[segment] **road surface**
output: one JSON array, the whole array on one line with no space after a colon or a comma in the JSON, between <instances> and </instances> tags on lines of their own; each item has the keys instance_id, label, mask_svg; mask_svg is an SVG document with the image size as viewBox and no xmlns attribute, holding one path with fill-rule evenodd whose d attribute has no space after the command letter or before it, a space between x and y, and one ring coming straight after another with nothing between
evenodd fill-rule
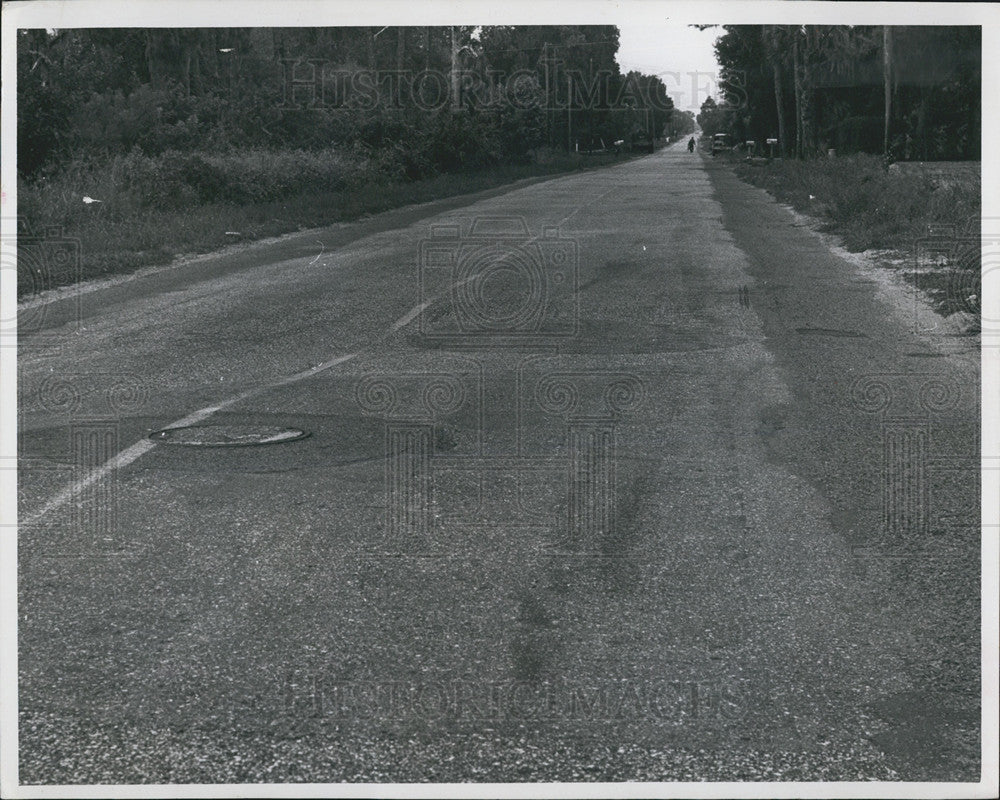
<instances>
[{"instance_id":1,"label":"road surface","mask_svg":"<svg viewBox=\"0 0 1000 800\"><path fill-rule=\"evenodd\" d=\"M799 219L710 159L669 148L629 163L391 213L225 254L21 310L37 331L19 342L20 492L19 574L20 780L24 783L646 780L979 780L978 350L975 341L924 332L906 298L842 256ZM193 425L230 437L294 427L310 435L286 444L204 448L148 439L152 431Z\"/></svg>"}]
</instances>

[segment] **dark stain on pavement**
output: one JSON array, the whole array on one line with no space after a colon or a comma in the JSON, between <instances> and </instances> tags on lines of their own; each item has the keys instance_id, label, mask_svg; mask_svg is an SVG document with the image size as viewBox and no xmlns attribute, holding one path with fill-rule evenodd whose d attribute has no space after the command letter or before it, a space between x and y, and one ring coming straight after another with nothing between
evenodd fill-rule
<instances>
[{"instance_id":1,"label":"dark stain on pavement","mask_svg":"<svg viewBox=\"0 0 1000 800\"><path fill-rule=\"evenodd\" d=\"M555 648L554 633L554 622L546 608L543 600L536 592L535 588L524 588L517 600L518 614L510 645L511 660L514 678L518 681L533 683L541 680L547 664Z\"/></svg>"},{"instance_id":2,"label":"dark stain on pavement","mask_svg":"<svg viewBox=\"0 0 1000 800\"><path fill-rule=\"evenodd\" d=\"M929 552L915 558L898 558L882 551L886 491L900 494L899 483L886 483L887 420L903 417L927 418L918 401L928 386L979 384L975 362L934 356L905 320L888 311L858 267L838 257L810 233L789 227L786 210L756 194L725 168L708 170L728 229L746 258L746 270L754 279L754 307L761 320L765 340L793 400L762 409L755 429L769 460L809 484L828 509L830 528L843 544L844 573L856 576L856 600L846 606L863 627L866 618L890 620L900 634L895 640L859 645L900 665L892 681L867 680L869 716L879 721L868 737L901 780L978 780L980 751L978 726L979 608L978 501L959 507L954 502L956 486L943 471L927 470L929 531L947 525L948 536L933 536L941 557ZM978 462L978 390L943 413L931 414L933 457ZM854 380L867 378L892 385L892 406L870 413L851 391Z\"/></svg>"},{"instance_id":3,"label":"dark stain on pavement","mask_svg":"<svg viewBox=\"0 0 1000 800\"><path fill-rule=\"evenodd\" d=\"M947 771L962 761L962 744L967 744L970 736L974 737L978 748L978 715L968 708L957 709L940 696L918 691L905 691L881 699L870 707L873 714L889 725L887 729L872 736L872 740L881 750L894 758L909 764L912 770L922 772L929 776Z\"/></svg>"},{"instance_id":4,"label":"dark stain on pavement","mask_svg":"<svg viewBox=\"0 0 1000 800\"><path fill-rule=\"evenodd\" d=\"M866 334L854 331L834 329L818 327L795 327L796 333L803 334L822 335L847 338L867 338Z\"/></svg>"}]
</instances>

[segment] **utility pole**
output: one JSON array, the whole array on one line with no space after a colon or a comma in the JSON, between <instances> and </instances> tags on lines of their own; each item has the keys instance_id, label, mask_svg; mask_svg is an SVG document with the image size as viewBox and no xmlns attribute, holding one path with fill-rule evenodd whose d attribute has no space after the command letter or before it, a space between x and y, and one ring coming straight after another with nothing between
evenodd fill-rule
<instances>
[{"instance_id":1,"label":"utility pole","mask_svg":"<svg viewBox=\"0 0 1000 800\"><path fill-rule=\"evenodd\" d=\"M451 105L453 110L457 110L459 107L460 96L459 89L459 79L458 66L459 54L461 49L458 43L459 39L456 33L456 26L450 26L451 47L450 60Z\"/></svg>"},{"instance_id":2,"label":"utility pole","mask_svg":"<svg viewBox=\"0 0 1000 800\"><path fill-rule=\"evenodd\" d=\"M541 59L545 76L544 100L545 106L545 113L548 147L553 147L552 127L553 129L552 118L553 112L549 94L550 90L549 72L548 65L548 51L549 43L544 41L543 46Z\"/></svg>"},{"instance_id":3,"label":"utility pole","mask_svg":"<svg viewBox=\"0 0 1000 800\"><path fill-rule=\"evenodd\" d=\"M568 152L572 153L572 132L571 109L573 96L572 91L572 75L567 73L568 85L567 119L568 132L567 133L567 146Z\"/></svg>"},{"instance_id":4,"label":"utility pole","mask_svg":"<svg viewBox=\"0 0 1000 800\"><path fill-rule=\"evenodd\" d=\"M883 71L884 93L884 122L883 153L886 158L889 154L889 145L892 105L892 40L891 27L886 24L883 28Z\"/></svg>"}]
</instances>

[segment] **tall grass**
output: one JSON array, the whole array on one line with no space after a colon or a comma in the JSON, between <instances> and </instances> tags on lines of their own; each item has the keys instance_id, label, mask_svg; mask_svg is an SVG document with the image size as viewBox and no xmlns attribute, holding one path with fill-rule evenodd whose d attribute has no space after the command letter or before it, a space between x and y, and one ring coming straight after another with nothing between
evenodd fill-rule
<instances>
[{"instance_id":1,"label":"tall grass","mask_svg":"<svg viewBox=\"0 0 1000 800\"><path fill-rule=\"evenodd\" d=\"M18 212L30 231L60 228L64 236L79 240L81 263L43 277L18 274L18 296L33 292L39 285L56 286L76 280L130 272L142 267L169 262L176 255L211 251L223 246L347 220L405 205L489 188L523 178L606 164L619 159L614 156L584 156L540 152L524 163L500 165L464 172L445 173L421 180L406 180L404 163L391 152L281 151L248 150L226 154L168 152L154 158L136 152L102 161L77 161L56 173L18 185ZM101 202L84 203L84 196Z\"/></svg>"},{"instance_id":2,"label":"tall grass","mask_svg":"<svg viewBox=\"0 0 1000 800\"><path fill-rule=\"evenodd\" d=\"M334 150L314 152L249 150L240 153L224 154L167 152L157 157L145 156L137 151L102 161L74 161L58 172L21 185L19 189L19 205L25 217L50 224L73 225L97 219L112 221L135 218L145 213L154 213L216 202L249 203L266 202L305 192L338 191L375 177L384 177L370 161L348 157ZM82 199L86 196L101 201L88 206Z\"/></svg>"},{"instance_id":3,"label":"tall grass","mask_svg":"<svg viewBox=\"0 0 1000 800\"><path fill-rule=\"evenodd\" d=\"M885 169L881 157L860 154L843 157L802 161L796 160L778 160L762 165L739 164L736 171L744 180L764 188L778 199L803 212L812 214L824 220L827 229L840 235L848 249L855 251L871 249L909 249L933 227L948 225L962 232L981 214L979 178L963 186L937 187L927 177L899 174Z\"/></svg>"}]
</instances>

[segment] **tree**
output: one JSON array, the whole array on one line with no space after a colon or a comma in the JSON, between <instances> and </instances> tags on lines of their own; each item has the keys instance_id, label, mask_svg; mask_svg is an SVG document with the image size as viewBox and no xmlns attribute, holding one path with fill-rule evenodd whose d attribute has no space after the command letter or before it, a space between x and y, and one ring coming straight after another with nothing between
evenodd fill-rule
<instances>
[{"instance_id":1,"label":"tree","mask_svg":"<svg viewBox=\"0 0 1000 800\"><path fill-rule=\"evenodd\" d=\"M787 51L786 44L789 38L787 29L783 26L770 25L764 27L764 39L767 55L771 65L778 130L779 149L782 157L787 157L787 131L785 117L783 89L783 69Z\"/></svg>"},{"instance_id":2,"label":"tree","mask_svg":"<svg viewBox=\"0 0 1000 800\"><path fill-rule=\"evenodd\" d=\"M843 152L862 150L897 157L977 157L981 126L978 96L981 83L981 33L978 27L918 26L766 26L723 26L724 34L716 41L716 54L724 74L744 75L746 109L733 117L733 129L756 138L775 135L801 158L832 146ZM790 70L792 92L786 92Z\"/></svg>"},{"instance_id":3,"label":"tree","mask_svg":"<svg viewBox=\"0 0 1000 800\"><path fill-rule=\"evenodd\" d=\"M730 132L729 116L725 108L717 104L713 97L707 97L703 102L699 113L696 118L699 126L705 136L711 137L720 132Z\"/></svg>"}]
</instances>

